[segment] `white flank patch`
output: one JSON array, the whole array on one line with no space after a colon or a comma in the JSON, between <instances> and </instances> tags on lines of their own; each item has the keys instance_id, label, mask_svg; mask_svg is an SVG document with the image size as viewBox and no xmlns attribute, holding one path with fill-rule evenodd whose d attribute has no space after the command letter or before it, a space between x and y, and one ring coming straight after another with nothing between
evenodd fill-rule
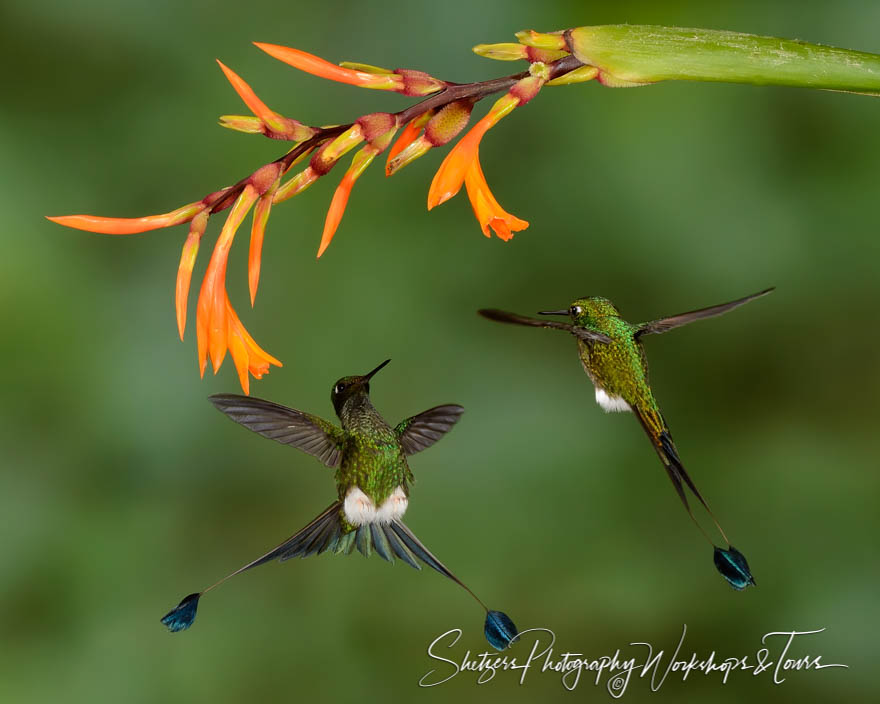
<instances>
[{"instance_id":1,"label":"white flank patch","mask_svg":"<svg viewBox=\"0 0 880 704\"><path fill-rule=\"evenodd\" d=\"M603 388L595 387L595 398L597 403L607 412L627 412L631 411L631 407L623 398L616 396L610 396Z\"/></svg>"},{"instance_id":2,"label":"white flank patch","mask_svg":"<svg viewBox=\"0 0 880 704\"><path fill-rule=\"evenodd\" d=\"M369 497L357 487L353 487L347 492L343 507L346 520L353 525L358 526L376 522L377 511L375 505Z\"/></svg>"},{"instance_id":3,"label":"white flank patch","mask_svg":"<svg viewBox=\"0 0 880 704\"><path fill-rule=\"evenodd\" d=\"M402 487L398 486L379 508L376 514L375 520L379 523L387 524L402 517L408 506L408 499Z\"/></svg>"}]
</instances>

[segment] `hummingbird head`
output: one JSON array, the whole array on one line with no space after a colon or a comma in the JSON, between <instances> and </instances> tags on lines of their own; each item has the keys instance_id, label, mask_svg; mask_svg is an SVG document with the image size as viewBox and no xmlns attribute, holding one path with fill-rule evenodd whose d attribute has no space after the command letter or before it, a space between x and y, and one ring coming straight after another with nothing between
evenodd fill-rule
<instances>
[{"instance_id":1,"label":"hummingbird head","mask_svg":"<svg viewBox=\"0 0 880 704\"><path fill-rule=\"evenodd\" d=\"M580 298L574 301L567 309L552 311L539 311L540 315L558 315L569 316L573 324L582 326L595 327L602 318L613 317L619 317L620 313L614 304L609 300L602 297L595 296Z\"/></svg>"},{"instance_id":2,"label":"hummingbird head","mask_svg":"<svg viewBox=\"0 0 880 704\"><path fill-rule=\"evenodd\" d=\"M374 375L392 360L388 359L371 371L364 375L343 377L336 382L331 392L331 400L337 415L341 415L342 409L350 399L362 397L369 395L369 381Z\"/></svg>"}]
</instances>

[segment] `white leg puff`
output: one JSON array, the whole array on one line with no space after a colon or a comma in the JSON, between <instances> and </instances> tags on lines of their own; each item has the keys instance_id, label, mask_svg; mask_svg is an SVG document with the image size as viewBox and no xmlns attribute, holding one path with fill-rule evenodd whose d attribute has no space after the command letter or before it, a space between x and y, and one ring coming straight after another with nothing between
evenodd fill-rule
<instances>
[{"instance_id":1,"label":"white leg puff","mask_svg":"<svg viewBox=\"0 0 880 704\"><path fill-rule=\"evenodd\" d=\"M628 412L632 410L629 404L621 397L609 395L603 388L595 387L595 398L597 403L607 412Z\"/></svg>"},{"instance_id":2,"label":"white leg puff","mask_svg":"<svg viewBox=\"0 0 880 704\"><path fill-rule=\"evenodd\" d=\"M377 511L373 502L365 493L355 486L347 492L343 506L343 510L347 521L351 524L357 526L373 523L376 519Z\"/></svg>"},{"instance_id":3,"label":"white leg puff","mask_svg":"<svg viewBox=\"0 0 880 704\"><path fill-rule=\"evenodd\" d=\"M376 514L376 521L380 523L389 523L403 516L408 506L408 499L402 487L398 486L395 490L382 504L379 508Z\"/></svg>"}]
</instances>

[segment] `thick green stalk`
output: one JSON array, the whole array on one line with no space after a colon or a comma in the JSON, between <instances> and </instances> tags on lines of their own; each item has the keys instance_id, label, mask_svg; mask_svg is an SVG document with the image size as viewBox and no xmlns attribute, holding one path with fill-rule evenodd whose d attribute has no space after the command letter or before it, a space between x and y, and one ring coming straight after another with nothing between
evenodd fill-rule
<instances>
[{"instance_id":1,"label":"thick green stalk","mask_svg":"<svg viewBox=\"0 0 880 704\"><path fill-rule=\"evenodd\" d=\"M880 95L880 55L784 39L725 31L642 25L605 25L580 27L564 33L568 46L577 59L600 70L600 80L610 85L644 84L665 80L689 80L796 86Z\"/></svg>"}]
</instances>

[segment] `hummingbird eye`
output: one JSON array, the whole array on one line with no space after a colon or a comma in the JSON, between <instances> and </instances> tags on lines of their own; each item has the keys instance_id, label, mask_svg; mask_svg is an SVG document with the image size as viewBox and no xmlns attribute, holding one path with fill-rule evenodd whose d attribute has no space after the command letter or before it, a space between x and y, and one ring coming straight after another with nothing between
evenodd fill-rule
<instances>
[{"instance_id":1,"label":"hummingbird eye","mask_svg":"<svg viewBox=\"0 0 880 704\"><path fill-rule=\"evenodd\" d=\"M345 385L341 383L339 383L335 385L334 391L336 394L340 394L344 391L345 387Z\"/></svg>"},{"instance_id":2,"label":"hummingbird eye","mask_svg":"<svg viewBox=\"0 0 880 704\"><path fill-rule=\"evenodd\" d=\"M575 305L571 306L570 311L571 315L575 316L579 316L583 311L582 307L578 305Z\"/></svg>"}]
</instances>

